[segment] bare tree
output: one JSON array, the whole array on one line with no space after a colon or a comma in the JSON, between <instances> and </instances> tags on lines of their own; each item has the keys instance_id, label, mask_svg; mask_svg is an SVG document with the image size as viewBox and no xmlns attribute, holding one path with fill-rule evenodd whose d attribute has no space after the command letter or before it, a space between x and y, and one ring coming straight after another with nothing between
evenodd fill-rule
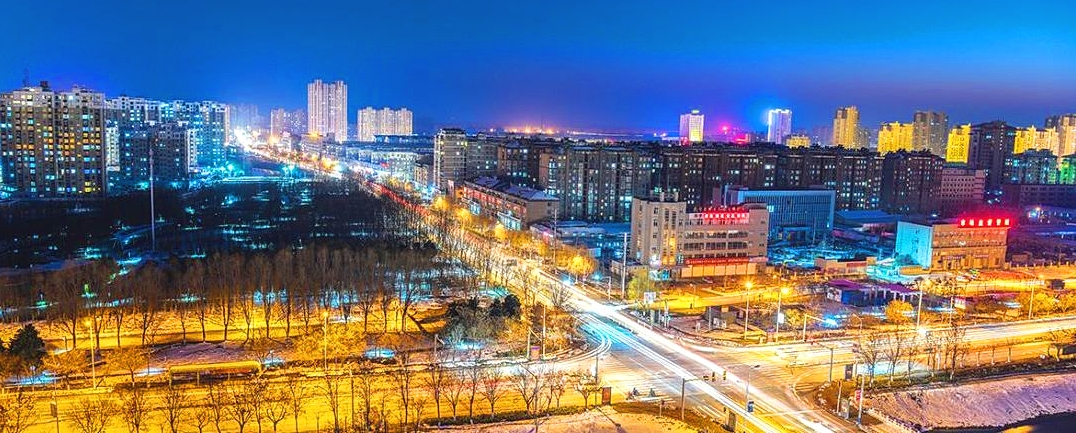
<instances>
[{"instance_id":1,"label":"bare tree","mask_svg":"<svg viewBox=\"0 0 1076 433\"><path fill-rule=\"evenodd\" d=\"M3 399L0 399L0 432L7 433L24 433L36 420L37 416L36 407L37 399L34 394L25 391L20 387L14 394L10 394Z\"/></svg>"},{"instance_id":2,"label":"bare tree","mask_svg":"<svg viewBox=\"0 0 1076 433\"><path fill-rule=\"evenodd\" d=\"M503 395L505 391L504 375L498 365L493 367L485 368L481 370L481 391L484 398L489 402L491 410L491 416L496 416L495 404Z\"/></svg>"},{"instance_id":3,"label":"bare tree","mask_svg":"<svg viewBox=\"0 0 1076 433\"><path fill-rule=\"evenodd\" d=\"M341 376L326 374L319 387L320 392L332 414L333 418L334 431L340 431L340 422L339 411L341 392L340 388L341 384Z\"/></svg>"},{"instance_id":4,"label":"bare tree","mask_svg":"<svg viewBox=\"0 0 1076 433\"><path fill-rule=\"evenodd\" d=\"M424 376L423 383L429 390L435 406L435 411L436 417L439 421L441 417L441 401L448 385L448 381L450 380L451 372L438 362L436 362L429 367L426 375Z\"/></svg>"},{"instance_id":5,"label":"bare tree","mask_svg":"<svg viewBox=\"0 0 1076 433\"><path fill-rule=\"evenodd\" d=\"M879 334L873 333L869 333L860 335L856 350L868 371L869 383L873 386L876 366L882 356L882 347L879 340L880 338Z\"/></svg>"},{"instance_id":6,"label":"bare tree","mask_svg":"<svg viewBox=\"0 0 1076 433\"><path fill-rule=\"evenodd\" d=\"M65 389L69 389L68 377L84 370L88 363L87 355L86 351L80 350L71 350L64 352L55 354L48 356L44 359L44 368L57 376L64 378L64 383Z\"/></svg>"},{"instance_id":7,"label":"bare tree","mask_svg":"<svg viewBox=\"0 0 1076 433\"><path fill-rule=\"evenodd\" d=\"M199 433L204 433L205 430L214 419L214 412L201 407L196 409L192 412L195 414L190 418Z\"/></svg>"},{"instance_id":8,"label":"bare tree","mask_svg":"<svg viewBox=\"0 0 1076 433\"><path fill-rule=\"evenodd\" d=\"M294 431L298 433L298 419L304 411L305 399L308 398L308 392L303 382L293 376L288 376L285 383L285 395L287 399L289 407L288 412L292 415L294 426Z\"/></svg>"},{"instance_id":9,"label":"bare tree","mask_svg":"<svg viewBox=\"0 0 1076 433\"><path fill-rule=\"evenodd\" d=\"M271 388L263 395L264 401L261 406L262 416L270 422L274 433L278 432L278 426L290 413L291 403L288 389Z\"/></svg>"},{"instance_id":10,"label":"bare tree","mask_svg":"<svg viewBox=\"0 0 1076 433\"><path fill-rule=\"evenodd\" d=\"M134 386L124 389L120 393L120 414L123 421L129 431L137 433L141 431L147 420L149 411L147 400L143 390L138 387Z\"/></svg>"},{"instance_id":11,"label":"bare tree","mask_svg":"<svg viewBox=\"0 0 1076 433\"><path fill-rule=\"evenodd\" d=\"M474 403L479 391L478 387L481 381L483 368L477 356L470 365L466 366L465 371L466 388L468 393L468 419L473 420Z\"/></svg>"},{"instance_id":12,"label":"bare tree","mask_svg":"<svg viewBox=\"0 0 1076 433\"><path fill-rule=\"evenodd\" d=\"M459 369L449 370L444 386L444 396L451 408L453 421L457 418L457 409L467 385L469 375L467 370Z\"/></svg>"},{"instance_id":13,"label":"bare tree","mask_svg":"<svg viewBox=\"0 0 1076 433\"><path fill-rule=\"evenodd\" d=\"M892 385L894 377L896 376L896 365L904 354L909 342L909 334L902 331L898 328L885 333L882 337L880 342L883 351L890 365L890 371L888 377L889 384Z\"/></svg>"},{"instance_id":14,"label":"bare tree","mask_svg":"<svg viewBox=\"0 0 1076 433\"><path fill-rule=\"evenodd\" d=\"M966 328L954 320L950 321L949 325L936 332L940 333L940 341L942 348L943 358L949 369L949 380L953 380L955 376L955 372L959 362L964 358L968 351L969 345L966 340Z\"/></svg>"},{"instance_id":15,"label":"bare tree","mask_svg":"<svg viewBox=\"0 0 1076 433\"><path fill-rule=\"evenodd\" d=\"M547 409L551 404L553 399L555 400L556 408L560 409L561 399L567 389L568 376L564 372L553 368L548 374L547 382L546 405Z\"/></svg>"},{"instance_id":16,"label":"bare tree","mask_svg":"<svg viewBox=\"0 0 1076 433\"><path fill-rule=\"evenodd\" d=\"M126 373L129 375L130 383L133 385L135 381L135 373L147 368L148 356L144 350L137 348L124 348L114 349L105 356L104 360L109 367L115 371Z\"/></svg>"},{"instance_id":17,"label":"bare tree","mask_svg":"<svg viewBox=\"0 0 1076 433\"><path fill-rule=\"evenodd\" d=\"M189 399L187 393L180 387L169 385L165 391L159 408L168 426L171 433L177 433L184 417Z\"/></svg>"},{"instance_id":18,"label":"bare tree","mask_svg":"<svg viewBox=\"0 0 1076 433\"><path fill-rule=\"evenodd\" d=\"M540 412L539 407L539 398L546 386L547 373L544 367L539 365L521 365L512 376L514 388L519 394L525 405L527 413L534 415Z\"/></svg>"},{"instance_id":19,"label":"bare tree","mask_svg":"<svg viewBox=\"0 0 1076 433\"><path fill-rule=\"evenodd\" d=\"M77 432L82 433L103 433L112 417L115 410L115 405L110 399L102 399L84 398L78 400L75 404L73 412L69 418L69 421Z\"/></svg>"},{"instance_id":20,"label":"bare tree","mask_svg":"<svg viewBox=\"0 0 1076 433\"><path fill-rule=\"evenodd\" d=\"M257 405L256 401L260 401L263 396L252 393L253 388L247 384L234 384L226 387L226 397L225 410L230 418L237 424L239 433L243 433L246 425L256 417L257 413Z\"/></svg>"},{"instance_id":21,"label":"bare tree","mask_svg":"<svg viewBox=\"0 0 1076 433\"><path fill-rule=\"evenodd\" d=\"M211 419L217 433L222 433L222 425L228 420L229 414L224 407L230 404L227 393L220 385L210 384L207 389L207 396L209 401L208 410Z\"/></svg>"},{"instance_id":22,"label":"bare tree","mask_svg":"<svg viewBox=\"0 0 1076 433\"><path fill-rule=\"evenodd\" d=\"M600 379L585 372L576 372L571 375L571 384L576 391L584 400L584 411L588 410L588 405L591 397L601 391L601 385Z\"/></svg>"}]
</instances>

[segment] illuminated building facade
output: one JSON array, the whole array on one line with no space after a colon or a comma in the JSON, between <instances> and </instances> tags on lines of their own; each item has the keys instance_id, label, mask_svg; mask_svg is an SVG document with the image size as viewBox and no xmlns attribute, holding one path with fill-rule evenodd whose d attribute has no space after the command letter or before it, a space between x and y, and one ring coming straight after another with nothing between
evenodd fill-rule
<instances>
[{"instance_id":1,"label":"illuminated building facade","mask_svg":"<svg viewBox=\"0 0 1076 433\"><path fill-rule=\"evenodd\" d=\"M832 136L832 145L837 146L842 146L846 148L854 148L863 147L859 130L859 112L856 106L838 108L833 121Z\"/></svg>"},{"instance_id":2,"label":"illuminated building facade","mask_svg":"<svg viewBox=\"0 0 1076 433\"><path fill-rule=\"evenodd\" d=\"M913 148L914 124L895 122L882 124L878 134L878 140L877 151L881 154L900 151L911 151Z\"/></svg>"},{"instance_id":3,"label":"illuminated building facade","mask_svg":"<svg viewBox=\"0 0 1076 433\"><path fill-rule=\"evenodd\" d=\"M806 135L798 134L789 135L785 140L783 144L790 148L802 148L811 146L811 140L810 136Z\"/></svg>"},{"instance_id":4,"label":"illuminated building facade","mask_svg":"<svg viewBox=\"0 0 1076 433\"><path fill-rule=\"evenodd\" d=\"M912 125L913 125L912 150L923 150L928 151L937 156L945 157L946 155L948 132L949 134L949 123L947 114L943 112L929 111L918 111L914 113Z\"/></svg>"},{"instance_id":5,"label":"illuminated building facade","mask_svg":"<svg viewBox=\"0 0 1076 433\"><path fill-rule=\"evenodd\" d=\"M1052 116L1046 119L1045 126L1048 129L1054 129L1058 134L1058 152L1055 153L1060 156L1066 156L1076 154L1076 114L1064 114Z\"/></svg>"},{"instance_id":6,"label":"illuminated building facade","mask_svg":"<svg viewBox=\"0 0 1076 433\"><path fill-rule=\"evenodd\" d=\"M968 164L968 159L970 140L971 124L954 126L949 132L945 154L946 163L964 164Z\"/></svg>"},{"instance_id":7,"label":"illuminated building facade","mask_svg":"<svg viewBox=\"0 0 1076 433\"><path fill-rule=\"evenodd\" d=\"M124 190L149 188L150 166L152 164L154 181L158 187L181 186L189 179L196 166L194 155L195 131L181 126L175 122L140 128L126 128L121 132L119 161L121 178L119 184Z\"/></svg>"},{"instance_id":8,"label":"illuminated building facade","mask_svg":"<svg viewBox=\"0 0 1076 433\"><path fill-rule=\"evenodd\" d=\"M682 143L700 143L704 141L704 115L697 110L693 110L689 113L685 113L680 116L679 133L680 139Z\"/></svg>"},{"instance_id":9,"label":"illuminated building facade","mask_svg":"<svg viewBox=\"0 0 1076 433\"><path fill-rule=\"evenodd\" d=\"M489 177L480 177L471 181L464 181L456 191L457 198L474 214L485 216L496 221L511 230L524 230L537 221L553 219L558 199L550 195L532 188L517 186Z\"/></svg>"},{"instance_id":10,"label":"illuminated building facade","mask_svg":"<svg viewBox=\"0 0 1076 433\"><path fill-rule=\"evenodd\" d=\"M1046 150L1058 155L1060 150L1059 143L1059 134L1055 128L1046 128L1044 129L1031 126L1027 128L1017 129L1015 133L1013 154L1019 154L1029 150Z\"/></svg>"},{"instance_id":11,"label":"illuminated building facade","mask_svg":"<svg viewBox=\"0 0 1076 433\"><path fill-rule=\"evenodd\" d=\"M993 216L986 217L965 217L936 221L898 221L895 252L898 257L906 257L926 271L955 271L973 269L995 269L1004 267L1007 242L1007 233L1012 221L1009 216Z\"/></svg>"},{"instance_id":12,"label":"illuminated building facade","mask_svg":"<svg viewBox=\"0 0 1076 433\"><path fill-rule=\"evenodd\" d=\"M818 189L784 190L754 190L738 186L729 188L725 194L724 205L731 206L747 203L760 203L766 206L769 216L768 238L771 242L783 242L791 244L809 243L814 244L830 237L833 226L835 207L835 194L834 190Z\"/></svg>"},{"instance_id":13,"label":"illuminated building facade","mask_svg":"<svg viewBox=\"0 0 1076 433\"><path fill-rule=\"evenodd\" d=\"M377 135L387 135L408 136L413 134L413 113L405 107L397 110L386 107L379 110L372 107L367 107L358 111L357 120L357 140L365 142L374 142Z\"/></svg>"},{"instance_id":14,"label":"illuminated building facade","mask_svg":"<svg viewBox=\"0 0 1076 433\"><path fill-rule=\"evenodd\" d=\"M45 81L39 86L31 86L0 95L0 161L4 186L13 190L15 195L30 198L90 198L103 196L107 193L105 126L105 99L103 94L79 87L63 92L53 91Z\"/></svg>"},{"instance_id":15,"label":"illuminated building facade","mask_svg":"<svg viewBox=\"0 0 1076 433\"><path fill-rule=\"evenodd\" d=\"M347 85L342 81L336 81L332 83L326 83L319 79L308 84L307 115L308 115L307 134L328 137L338 142L347 140L348 117L347 112Z\"/></svg>"},{"instance_id":16,"label":"illuminated building facade","mask_svg":"<svg viewBox=\"0 0 1076 433\"><path fill-rule=\"evenodd\" d=\"M665 195L650 198L636 198L632 199L631 242L629 253L637 261L657 271L667 272L671 279L683 279L730 275L746 275L758 273L766 263L768 213L764 204L745 204L740 206L703 208L688 214L684 201L670 200Z\"/></svg>"},{"instance_id":17,"label":"illuminated building facade","mask_svg":"<svg viewBox=\"0 0 1076 433\"><path fill-rule=\"evenodd\" d=\"M788 109L770 109L767 114L767 141L778 144L784 144L786 138L791 134L792 128L792 112Z\"/></svg>"},{"instance_id":18,"label":"illuminated building facade","mask_svg":"<svg viewBox=\"0 0 1076 433\"><path fill-rule=\"evenodd\" d=\"M1003 182L1011 184L1050 184L1057 183L1058 177L1058 159L1050 150L1036 150L1032 149L1006 157L1003 170Z\"/></svg>"}]
</instances>

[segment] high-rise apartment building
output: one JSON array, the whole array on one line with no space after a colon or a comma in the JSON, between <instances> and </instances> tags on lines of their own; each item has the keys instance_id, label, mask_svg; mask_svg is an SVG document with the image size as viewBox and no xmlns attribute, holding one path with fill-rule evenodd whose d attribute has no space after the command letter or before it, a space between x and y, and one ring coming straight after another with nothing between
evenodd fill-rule
<instances>
[{"instance_id":1,"label":"high-rise apartment building","mask_svg":"<svg viewBox=\"0 0 1076 433\"><path fill-rule=\"evenodd\" d=\"M680 116L679 133L681 143L685 144L690 143L699 143L704 141L704 115L697 110L693 110L689 113L685 113Z\"/></svg>"},{"instance_id":2,"label":"high-rise apartment building","mask_svg":"<svg viewBox=\"0 0 1076 433\"><path fill-rule=\"evenodd\" d=\"M560 198L560 219L612 222L627 222L630 217L632 197L650 193L654 166L653 157L650 153L622 146L568 145L540 156L545 172L544 179L546 192Z\"/></svg>"},{"instance_id":3,"label":"high-rise apartment building","mask_svg":"<svg viewBox=\"0 0 1076 433\"><path fill-rule=\"evenodd\" d=\"M912 150L925 150L943 158L946 154L946 146L949 130L949 123L947 114L943 112L927 111L918 111L914 114L912 123L913 127Z\"/></svg>"},{"instance_id":4,"label":"high-rise apartment building","mask_svg":"<svg viewBox=\"0 0 1076 433\"><path fill-rule=\"evenodd\" d=\"M842 146L848 148L854 148L863 147L860 136L859 127L859 112L856 106L838 108L833 121L832 136L832 145L837 146Z\"/></svg>"},{"instance_id":5,"label":"high-rise apartment building","mask_svg":"<svg viewBox=\"0 0 1076 433\"><path fill-rule=\"evenodd\" d=\"M1019 154L1029 150L1047 150L1058 156L1060 149L1059 132L1054 128L1036 128L1034 125L1029 127L1017 129L1014 138L1014 145L1013 154Z\"/></svg>"},{"instance_id":6,"label":"high-rise apartment building","mask_svg":"<svg viewBox=\"0 0 1076 433\"><path fill-rule=\"evenodd\" d=\"M1018 154L1006 156L1004 163L1002 184L1053 184L1058 182L1058 159L1055 154L1048 150L1042 149L1030 149Z\"/></svg>"},{"instance_id":7,"label":"high-rise apartment building","mask_svg":"<svg viewBox=\"0 0 1076 433\"><path fill-rule=\"evenodd\" d=\"M192 157L199 169L205 169L223 166L226 162L226 150L225 146L230 128L230 109L226 104L210 101L189 102L185 101L173 101L165 105L169 114L162 117L163 121L175 121L182 127L194 130L192 150Z\"/></svg>"},{"instance_id":8,"label":"high-rise apartment building","mask_svg":"<svg viewBox=\"0 0 1076 433\"><path fill-rule=\"evenodd\" d=\"M790 109L770 109L767 114L767 141L779 144L784 144L786 138L791 134L792 128L792 113Z\"/></svg>"},{"instance_id":9,"label":"high-rise apartment building","mask_svg":"<svg viewBox=\"0 0 1076 433\"><path fill-rule=\"evenodd\" d=\"M230 126L237 128L256 128L262 126L263 119L259 113L259 109L257 105L251 104L239 104L230 107Z\"/></svg>"},{"instance_id":10,"label":"high-rise apartment building","mask_svg":"<svg viewBox=\"0 0 1076 433\"><path fill-rule=\"evenodd\" d=\"M105 115L106 107L104 94L78 87L64 92L53 91L45 81L39 86L31 86L0 95L0 161L3 183L17 195L32 198L85 198L102 196L107 192L106 171Z\"/></svg>"},{"instance_id":11,"label":"high-rise apartment building","mask_svg":"<svg viewBox=\"0 0 1076 433\"><path fill-rule=\"evenodd\" d=\"M434 148L433 175L435 188L442 191L452 192L458 185L462 181L484 176L487 177L496 175L497 153L498 143L483 136L469 137L463 129L453 128L442 128L434 138Z\"/></svg>"},{"instance_id":12,"label":"high-rise apartment building","mask_svg":"<svg viewBox=\"0 0 1076 433\"><path fill-rule=\"evenodd\" d=\"M1046 119L1045 126L1048 129L1052 128L1057 131L1059 144L1058 147L1058 156L1066 156L1076 154L1076 114L1065 114L1052 116Z\"/></svg>"},{"instance_id":13,"label":"high-rise apartment building","mask_svg":"<svg viewBox=\"0 0 1076 433\"><path fill-rule=\"evenodd\" d=\"M413 116L411 111L406 108L395 110L386 107L379 110L369 106L358 111L357 120L358 141L373 142L378 135L413 135Z\"/></svg>"},{"instance_id":14,"label":"high-rise apartment building","mask_svg":"<svg viewBox=\"0 0 1076 433\"><path fill-rule=\"evenodd\" d=\"M967 164L969 150L971 125L969 124L954 126L949 132L945 154L946 163L963 164Z\"/></svg>"},{"instance_id":15,"label":"high-rise apartment building","mask_svg":"<svg viewBox=\"0 0 1076 433\"><path fill-rule=\"evenodd\" d=\"M156 187L179 186L188 181L197 164L195 158L196 130L187 128L175 122L140 128L125 128L120 139L120 183L123 189L140 189L147 188L150 177L150 165Z\"/></svg>"},{"instance_id":16,"label":"high-rise apartment building","mask_svg":"<svg viewBox=\"0 0 1076 433\"><path fill-rule=\"evenodd\" d=\"M904 150L909 151L913 150L913 140L915 128L914 124L895 122L882 124L878 134L878 142L877 151L882 154Z\"/></svg>"},{"instance_id":17,"label":"high-rise apartment building","mask_svg":"<svg viewBox=\"0 0 1076 433\"><path fill-rule=\"evenodd\" d=\"M277 139L283 136L286 129L286 127L288 112L282 108L277 108L270 111L270 140Z\"/></svg>"},{"instance_id":18,"label":"high-rise apartment building","mask_svg":"<svg viewBox=\"0 0 1076 433\"><path fill-rule=\"evenodd\" d=\"M308 113L307 132L312 135L328 137L338 142L347 141L348 116L347 111L347 85L342 81L336 81L332 83L326 83L318 79L308 84Z\"/></svg>"},{"instance_id":19,"label":"high-rise apartment building","mask_svg":"<svg viewBox=\"0 0 1076 433\"><path fill-rule=\"evenodd\" d=\"M1016 129L1003 121L993 121L972 126L970 133L968 159L968 164L970 168L987 170L987 193L998 191L1000 186L1003 182L1003 171L1005 158L1012 155L1016 133Z\"/></svg>"},{"instance_id":20,"label":"high-rise apartment building","mask_svg":"<svg viewBox=\"0 0 1076 433\"><path fill-rule=\"evenodd\" d=\"M904 151L899 151L886 154L882 163L881 206L884 210L894 213L907 214L929 214L936 208L935 199L937 186L940 180L944 162L942 158L925 151L910 152Z\"/></svg>"}]
</instances>

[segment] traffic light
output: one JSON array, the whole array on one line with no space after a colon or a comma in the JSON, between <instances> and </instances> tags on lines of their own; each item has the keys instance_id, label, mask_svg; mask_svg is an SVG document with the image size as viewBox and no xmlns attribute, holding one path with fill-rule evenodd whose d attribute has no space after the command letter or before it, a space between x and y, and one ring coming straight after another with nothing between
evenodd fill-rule
<instances>
[{"instance_id":1,"label":"traffic light","mask_svg":"<svg viewBox=\"0 0 1076 433\"><path fill-rule=\"evenodd\" d=\"M727 375L728 371L726 370L724 370L722 374L722 380L727 380Z\"/></svg>"},{"instance_id":2,"label":"traffic light","mask_svg":"<svg viewBox=\"0 0 1076 433\"><path fill-rule=\"evenodd\" d=\"M707 378L712 382L716 381L717 375L716 371L713 371L711 375Z\"/></svg>"}]
</instances>

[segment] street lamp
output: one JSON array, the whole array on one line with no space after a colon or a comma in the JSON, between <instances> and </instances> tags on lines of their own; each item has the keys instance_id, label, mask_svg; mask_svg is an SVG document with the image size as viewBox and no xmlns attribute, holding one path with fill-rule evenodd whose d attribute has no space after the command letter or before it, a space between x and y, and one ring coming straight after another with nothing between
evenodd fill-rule
<instances>
[{"instance_id":1,"label":"street lamp","mask_svg":"<svg viewBox=\"0 0 1076 433\"><path fill-rule=\"evenodd\" d=\"M746 295L747 296L744 317L744 332L743 337L745 341L747 338L748 328L750 308L750 292L753 286L753 282L749 281L745 283Z\"/></svg>"},{"instance_id":2,"label":"street lamp","mask_svg":"<svg viewBox=\"0 0 1076 433\"><path fill-rule=\"evenodd\" d=\"M916 284L919 292L917 309L916 314L916 328L919 328L921 323L921 313L924 291L924 286L928 286L930 284L926 281L921 281Z\"/></svg>"},{"instance_id":3,"label":"street lamp","mask_svg":"<svg viewBox=\"0 0 1076 433\"><path fill-rule=\"evenodd\" d=\"M746 377L745 386L745 409L751 412L751 401L749 396L750 390L750 383L751 377L754 371L761 366L757 364L750 368Z\"/></svg>"},{"instance_id":4,"label":"street lamp","mask_svg":"<svg viewBox=\"0 0 1076 433\"><path fill-rule=\"evenodd\" d=\"M782 299L782 295L790 292L790 287L782 287L778 293L778 301L775 320L775 341L779 341L779 337L781 318Z\"/></svg>"},{"instance_id":5,"label":"street lamp","mask_svg":"<svg viewBox=\"0 0 1076 433\"><path fill-rule=\"evenodd\" d=\"M327 311L322 311L321 315L323 320L323 371L327 373L327 321L329 314Z\"/></svg>"}]
</instances>

